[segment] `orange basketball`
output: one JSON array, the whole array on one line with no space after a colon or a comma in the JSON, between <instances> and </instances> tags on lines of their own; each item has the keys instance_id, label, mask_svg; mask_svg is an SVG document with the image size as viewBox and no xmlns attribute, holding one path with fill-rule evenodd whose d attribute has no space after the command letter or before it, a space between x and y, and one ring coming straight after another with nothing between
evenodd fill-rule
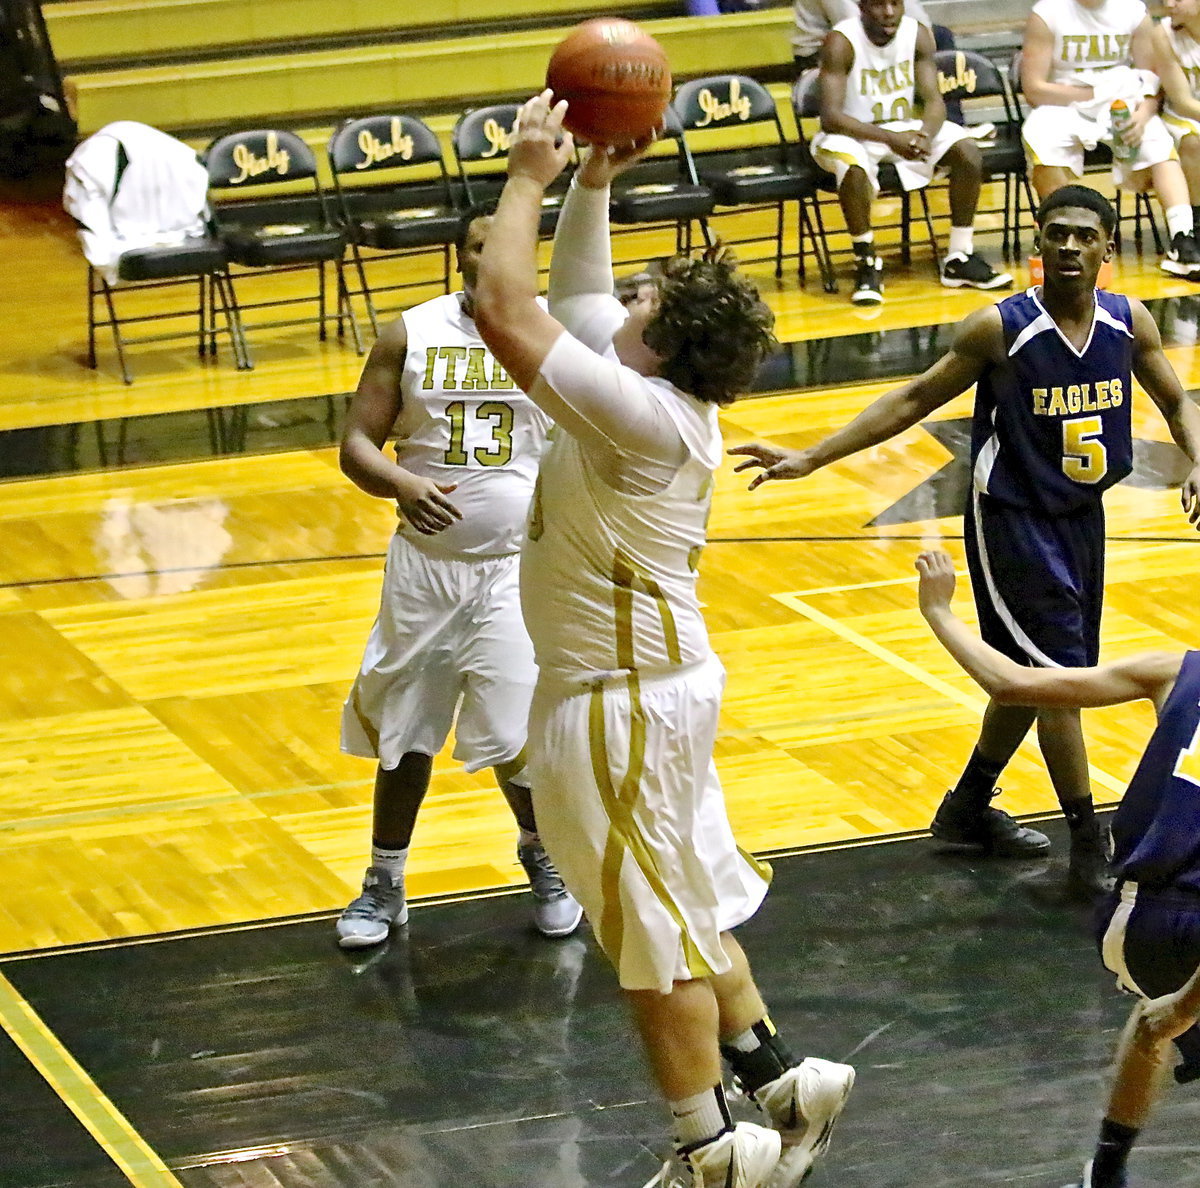
<instances>
[{"instance_id":1,"label":"orange basketball","mask_svg":"<svg viewBox=\"0 0 1200 1188\"><path fill-rule=\"evenodd\" d=\"M579 24L556 48L548 66L546 84L554 93L555 100L568 100L565 127L583 141L600 144L620 144L643 138L660 124L671 93L672 82L669 64L660 44L631 21L615 18L597 18Z\"/></svg>"}]
</instances>

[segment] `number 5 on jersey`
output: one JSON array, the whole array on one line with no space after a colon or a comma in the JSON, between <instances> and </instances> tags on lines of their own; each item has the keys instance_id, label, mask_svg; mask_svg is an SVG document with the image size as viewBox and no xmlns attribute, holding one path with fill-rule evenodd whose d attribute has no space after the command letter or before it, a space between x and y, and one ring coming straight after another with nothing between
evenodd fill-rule
<instances>
[{"instance_id":1,"label":"number 5 on jersey","mask_svg":"<svg viewBox=\"0 0 1200 1188\"><path fill-rule=\"evenodd\" d=\"M1088 416L1069 419L1062 422L1063 443L1062 471L1070 480L1086 484L1094 484L1102 480L1107 471L1107 453L1102 438L1104 425L1100 416Z\"/></svg>"}]
</instances>

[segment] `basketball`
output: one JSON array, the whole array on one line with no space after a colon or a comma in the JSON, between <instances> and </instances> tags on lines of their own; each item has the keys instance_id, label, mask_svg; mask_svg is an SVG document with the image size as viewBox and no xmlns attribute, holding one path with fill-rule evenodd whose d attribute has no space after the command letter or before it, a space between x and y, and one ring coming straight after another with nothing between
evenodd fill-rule
<instances>
[{"instance_id":1,"label":"basketball","mask_svg":"<svg viewBox=\"0 0 1200 1188\"><path fill-rule=\"evenodd\" d=\"M555 101L564 99L569 103L563 126L580 139L593 144L621 144L641 139L659 126L671 94L672 81L669 63L660 44L635 24L625 19L599 18L580 23L555 49L548 67L546 84L554 93Z\"/></svg>"}]
</instances>

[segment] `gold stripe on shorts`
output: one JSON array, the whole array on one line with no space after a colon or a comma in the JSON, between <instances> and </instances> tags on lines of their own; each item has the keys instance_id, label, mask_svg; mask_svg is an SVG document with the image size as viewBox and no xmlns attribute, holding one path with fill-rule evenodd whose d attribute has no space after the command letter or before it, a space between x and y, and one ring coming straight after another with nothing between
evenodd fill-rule
<instances>
[{"instance_id":1,"label":"gold stripe on shorts","mask_svg":"<svg viewBox=\"0 0 1200 1188\"><path fill-rule=\"evenodd\" d=\"M507 783L522 772L526 766L527 760L526 747L522 748L512 760L494 765L494 771L502 783Z\"/></svg>"},{"instance_id":2,"label":"gold stripe on shorts","mask_svg":"<svg viewBox=\"0 0 1200 1188\"><path fill-rule=\"evenodd\" d=\"M751 867L760 878L769 885L773 879L773 869L770 864L759 859L748 851L737 845L736 849L739 854Z\"/></svg>"},{"instance_id":3,"label":"gold stripe on shorts","mask_svg":"<svg viewBox=\"0 0 1200 1188\"><path fill-rule=\"evenodd\" d=\"M598 685L592 688L589 710L589 736L593 776L610 824L601 870L602 907L598 930L600 944L619 972L624 935L623 909L620 892L620 876L624 858L627 853L634 861L656 897L679 928L688 973L695 978L712 976L714 972L691 937L682 912L670 893L652 852L639 831L633 812L640 797L645 762L646 727L637 674L631 672L627 679L630 699L630 753L620 791L614 787L609 766L603 688Z\"/></svg>"},{"instance_id":4,"label":"gold stripe on shorts","mask_svg":"<svg viewBox=\"0 0 1200 1188\"><path fill-rule=\"evenodd\" d=\"M351 708L369 744L377 757L379 753L380 735L363 710L361 705L359 688L356 684L352 691L351 698Z\"/></svg>"}]
</instances>

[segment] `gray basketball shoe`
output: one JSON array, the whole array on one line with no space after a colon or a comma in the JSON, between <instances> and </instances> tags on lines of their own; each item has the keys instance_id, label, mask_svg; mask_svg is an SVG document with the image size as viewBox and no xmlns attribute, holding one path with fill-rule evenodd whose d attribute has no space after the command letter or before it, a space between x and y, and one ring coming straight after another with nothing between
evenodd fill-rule
<instances>
[{"instance_id":1,"label":"gray basketball shoe","mask_svg":"<svg viewBox=\"0 0 1200 1188\"><path fill-rule=\"evenodd\" d=\"M535 926L542 935L551 938L567 937L579 927L583 913L582 908L567 890L560 876L540 842L518 846L517 856L529 879L534 902L533 918Z\"/></svg>"},{"instance_id":2,"label":"gray basketball shoe","mask_svg":"<svg viewBox=\"0 0 1200 1188\"><path fill-rule=\"evenodd\" d=\"M338 943L342 948L358 948L379 944L387 938L393 923L403 926L409 920L403 877L393 882L385 869L370 866L366 871L360 895L353 900L342 913L336 924Z\"/></svg>"}]
</instances>

